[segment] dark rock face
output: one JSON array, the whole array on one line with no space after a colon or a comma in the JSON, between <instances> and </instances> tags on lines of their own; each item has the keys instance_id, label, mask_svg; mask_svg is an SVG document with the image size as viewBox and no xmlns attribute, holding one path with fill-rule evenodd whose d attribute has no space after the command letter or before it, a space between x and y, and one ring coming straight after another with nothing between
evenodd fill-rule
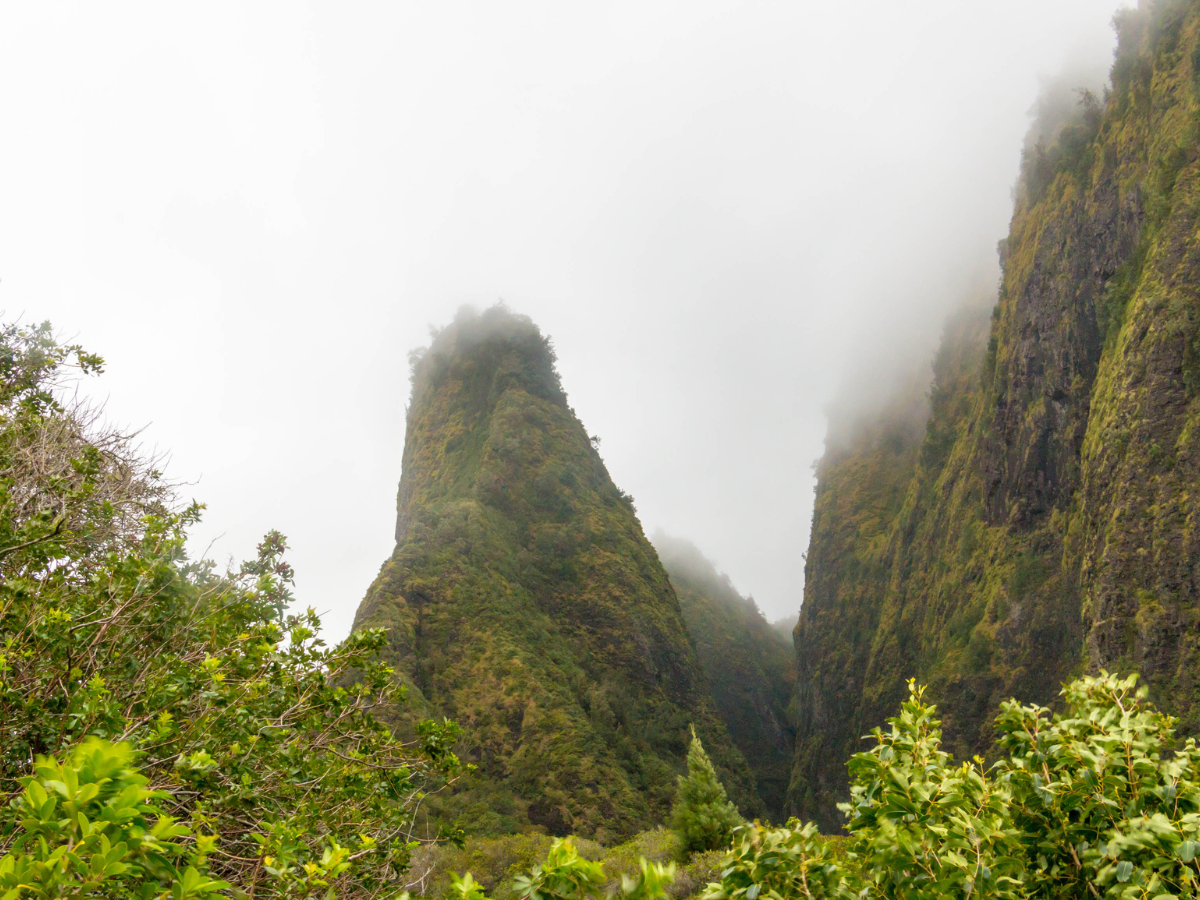
<instances>
[{"instance_id":1,"label":"dark rock face","mask_svg":"<svg viewBox=\"0 0 1200 900\"><path fill-rule=\"evenodd\" d=\"M460 752L480 770L449 795L428 798L434 824L452 822L472 833L503 833L540 825L552 834L575 833L613 842L662 819L668 810L694 723L735 801L751 816L762 808L746 765L716 714L675 594L627 496L614 485L560 386L549 343L529 320L496 307L480 315L462 314L415 358L398 504L397 545L358 609L355 626L387 629L392 661L410 699L392 714L396 728L411 729L419 717L449 716L466 729Z\"/></svg>"},{"instance_id":2,"label":"dark rock face","mask_svg":"<svg viewBox=\"0 0 1200 900\"><path fill-rule=\"evenodd\" d=\"M1006 262L1005 298L997 331L1007 338L997 356L991 385L993 406L986 426L983 464L986 488L986 507L990 521L1029 527L1070 501L1078 477L1079 459L1088 418L1090 397L1102 347L1096 309L1105 284L1136 246L1140 220L1136 195L1120 198L1113 170L1105 167L1096 174L1097 184L1090 197L1067 201L1047 223L1030 216L1016 218L1008 243L1020 250Z\"/></svg>"},{"instance_id":3,"label":"dark rock face","mask_svg":"<svg viewBox=\"0 0 1200 900\"><path fill-rule=\"evenodd\" d=\"M833 805L846 794L845 761L859 746L857 738L895 712L908 677L927 683L944 719L946 745L961 757L987 750L996 705L1006 697L1053 705L1060 683L1079 669L1140 670L1159 704L1182 719L1184 733L1200 732L1200 562L1200 104L1200 2L1164 4L1118 17L1119 47L1110 97L1067 128L1046 157L1027 163L1008 238L1002 244L1003 283L989 326L961 322L949 328L935 370L925 433L893 457L882 455L880 438L895 410L865 428L856 444L830 451L820 467L804 603L796 631L798 739L789 800L792 810L832 830L841 823Z\"/></svg>"}]
</instances>

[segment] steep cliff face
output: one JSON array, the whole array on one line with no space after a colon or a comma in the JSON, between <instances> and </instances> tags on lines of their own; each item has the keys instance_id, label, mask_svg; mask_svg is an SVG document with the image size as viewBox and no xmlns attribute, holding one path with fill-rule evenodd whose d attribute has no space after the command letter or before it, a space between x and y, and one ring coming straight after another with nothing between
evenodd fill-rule
<instances>
[{"instance_id":1,"label":"steep cliff face","mask_svg":"<svg viewBox=\"0 0 1200 900\"><path fill-rule=\"evenodd\" d=\"M1081 451L1081 476L1069 531L1068 558L1079 573L1082 608L1087 628L1085 658L1094 666L1143 672L1156 699L1181 719L1186 734L1200 731L1197 655L1200 617L1200 251L1200 10L1193 4L1174 4L1157 15L1130 19L1124 37L1139 53L1119 62L1113 76L1123 88L1118 109L1143 124L1136 146L1125 154L1141 163L1130 163L1118 174L1139 199L1143 223L1136 245L1115 271L1100 306L1105 342L1091 396L1090 416Z\"/></svg>"},{"instance_id":2,"label":"steep cliff face","mask_svg":"<svg viewBox=\"0 0 1200 900\"><path fill-rule=\"evenodd\" d=\"M1200 486L1197 377L1200 325L1200 2L1156 3L1118 17L1119 47L1107 100L1084 97L1078 114L1050 146L1037 146L1025 161L1010 233L1001 248L1003 277L998 301L986 328L965 318L950 326L937 361L925 434L889 458L880 452L890 413L868 426L850 448L831 451L821 465L804 602L796 632L798 742L789 800L793 810L835 829L841 822L832 805L845 791L844 764L860 736L892 713L909 676L929 683L945 719L947 743L961 756L986 748L995 707L1005 696L1052 704L1061 681L1082 667L1142 671L1155 698L1195 733L1200 715L1195 680L1200 619L1197 513Z\"/></svg>"},{"instance_id":3,"label":"steep cliff face","mask_svg":"<svg viewBox=\"0 0 1200 900\"><path fill-rule=\"evenodd\" d=\"M790 638L785 640L765 619L751 598L742 597L727 578L690 542L659 533L653 541L679 599L684 618L707 678L718 713L749 766L772 821L784 822L786 789L789 781L794 734L786 713L795 682L795 663Z\"/></svg>"},{"instance_id":4,"label":"steep cliff face","mask_svg":"<svg viewBox=\"0 0 1200 900\"><path fill-rule=\"evenodd\" d=\"M847 784L844 766L831 765L829 756L848 756L859 735L860 708L883 600L882 586L887 583L897 521L917 458L924 416L920 385L903 385L880 421L856 422L832 438L817 469L818 483L810 544L806 559L804 601L793 635L797 656L798 678L794 704L796 729L795 759L789 791L789 804L828 830L834 827L834 809Z\"/></svg>"},{"instance_id":5,"label":"steep cliff face","mask_svg":"<svg viewBox=\"0 0 1200 900\"><path fill-rule=\"evenodd\" d=\"M462 751L480 770L450 797L430 799L437 818L453 820L471 832L503 832L538 826L557 834L571 832L613 841L665 816L686 751L689 724L694 722L734 798L749 815L761 809L748 769L715 713L674 592L636 517L631 499L616 488L561 389L549 343L529 320L497 306L480 315L464 312L413 360L413 391L408 413L395 547L358 611L355 627L386 627L395 666L409 689L410 703L396 713L398 727L421 715L447 715L467 729Z\"/></svg>"}]
</instances>

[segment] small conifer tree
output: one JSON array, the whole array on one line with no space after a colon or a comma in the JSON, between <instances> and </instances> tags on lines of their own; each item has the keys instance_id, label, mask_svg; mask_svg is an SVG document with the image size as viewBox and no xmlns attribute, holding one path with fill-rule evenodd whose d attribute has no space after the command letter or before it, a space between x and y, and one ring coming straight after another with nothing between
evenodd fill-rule
<instances>
[{"instance_id":1,"label":"small conifer tree","mask_svg":"<svg viewBox=\"0 0 1200 900\"><path fill-rule=\"evenodd\" d=\"M735 807L729 799L693 727L687 762L687 774L678 776L676 793L671 817L672 827L679 835L686 853L726 848L730 845L733 829L744 822Z\"/></svg>"}]
</instances>

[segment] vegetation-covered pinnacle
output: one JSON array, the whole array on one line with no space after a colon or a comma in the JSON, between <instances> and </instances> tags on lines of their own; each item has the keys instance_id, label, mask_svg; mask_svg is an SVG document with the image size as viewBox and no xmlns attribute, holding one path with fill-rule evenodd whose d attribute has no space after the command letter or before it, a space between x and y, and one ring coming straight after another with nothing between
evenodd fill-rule
<instances>
[{"instance_id":1,"label":"vegetation-covered pinnacle","mask_svg":"<svg viewBox=\"0 0 1200 900\"><path fill-rule=\"evenodd\" d=\"M716 715L672 587L636 516L631 499L614 486L589 436L570 408L555 371L553 349L530 320L498 306L479 314L465 310L413 359L413 394L408 413L395 548L360 607L355 625L387 628L392 659L417 709L455 719L467 730L461 751L479 770L465 789L429 801L433 818L479 833L509 832L537 826L553 833L616 838L667 816L690 721L704 737L737 802L753 815L760 807L748 770Z\"/></svg>"}]
</instances>

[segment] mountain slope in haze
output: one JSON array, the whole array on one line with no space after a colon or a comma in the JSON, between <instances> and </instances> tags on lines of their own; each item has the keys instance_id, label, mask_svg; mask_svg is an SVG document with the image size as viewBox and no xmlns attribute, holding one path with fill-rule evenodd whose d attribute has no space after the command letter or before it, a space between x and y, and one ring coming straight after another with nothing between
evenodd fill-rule
<instances>
[{"instance_id":1,"label":"mountain slope in haze","mask_svg":"<svg viewBox=\"0 0 1200 900\"><path fill-rule=\"evenodd\" d=\"M770 625L786 642L791 647L793 643L793 633L798 620L798 615L786 615L771 622Z\"/></svg>"},{"instance_id":2,"label":"mountain slope in haze","mask_svg":"<svg viewBox=\"0 0 1200 900\"><path fill-rule=\"evenodd\" d=\"M481 314L464 311L413 358L413 376L398 502L396 546L358 610L354 627L386 627L394 664L412 699L395 720L403 728L416 716L446 715L465 727L462 754L480 768L452 797L430 799L436 816L479 834L540 827L554 834L576 833L606 841L622 838L666 816L686 753L690 726L694 723L734 799L747 815L762 810L749 771L714 711L675 593L625 494L616 488L561 388L550 343L529 320L498 305Z\"/></svg>"},{"instance_id":3,"label":"mountain slope in haze","mask_svg":"<svg viewBox=\"0 0 1200 900\"><path fill-rule=\"evenodd\" d=\"M795 681L795 666L790 636L786 640L767 622L752 599L741 596L727 578L692 543L660 533L654 536L654 545L678 597L683 614L720 715L736 745L746 759L771 819L784 822L785 798L790 773L794 733L786 715Z\"/></svg>"},{"instance_id":4,"label":"mountain slope in haze","mask_svg":"<svg viewBox=\"0 0 1200 900\"><path fill-rule=\"evenodd\" d=\"M909 568L909 545L928 505L937 501L938 478L966 415L966 400L975 384L987 331L987 313L962 313L947 329L935 366L934 386L926 398L919 379L899 384L888 407L874 418L831 429L824 456L818 465L814 517L807 556L804 600L794 634L798 669L794 711L797 731L789 810L817 821L825 831L837 831L842 820L835 806L849 795L845 761L863 746L860 737L894 713L905 679L919 672L910 662L890 669L896 647L906 651L914 637L910 624L888 603L889 596L907 591L911 580L923 577Z\"/></svg>"},{"instance_id":5,"label":"mountain slope in haze","mask_svg":"<svg viewBox=\"0 0 1200 900\"><path fill-rule=\"evenodd\" d=\"M806 569L805 598L796 632L798 737L789 808L831 830L841 825L834 805L846 792L845 762L866 732L895 712L910 676L927 682L944 718L946 745L962 758L987 747L997 702L1008 696L1051 705L1063 680L1078 670L1141 671L1156 703L1180 718L1184 734L1200 728L1200 364L1200 3L1171 0L1120 14L1111 93L1103 100L1087 95L1053 141L1033 145L1025 159L1010 233L1001 246L1003 281L990 323L965 317L948 328L937 362L924 431L888 445L883 435L903 416L894 407L865 426L856 440L828 452L819 467L816 510Z\"/></svg>"}]
</instances>

